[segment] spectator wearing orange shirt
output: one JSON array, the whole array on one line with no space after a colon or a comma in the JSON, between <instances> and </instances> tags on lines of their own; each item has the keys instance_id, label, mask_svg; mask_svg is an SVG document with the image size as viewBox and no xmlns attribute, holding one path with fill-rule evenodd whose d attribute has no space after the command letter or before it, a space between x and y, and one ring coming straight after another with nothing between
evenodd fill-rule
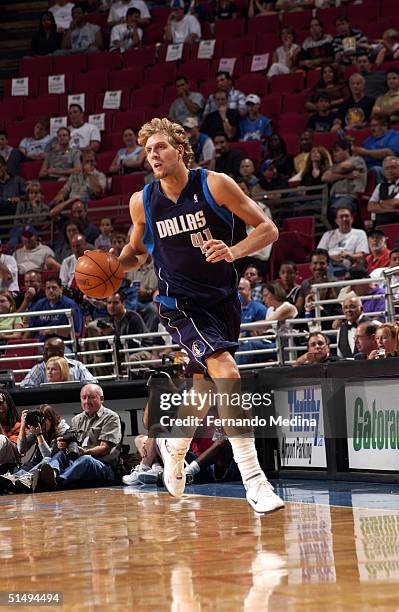
<instances>
[{"instance_id":1,"label":"spectator wearing orange shirt","mask_svg":"<svg viewBox=\"0 0 399 612\"><path fill-rule=\"evenodd\" d=\"M378 268L384 268L389 266L390 258L390 251L387 247L387 238L383 231L378 229L373 229L368 234L368 241L370 253L366 258L367 269L369 273Z\"/></svg>"}]
</instances>

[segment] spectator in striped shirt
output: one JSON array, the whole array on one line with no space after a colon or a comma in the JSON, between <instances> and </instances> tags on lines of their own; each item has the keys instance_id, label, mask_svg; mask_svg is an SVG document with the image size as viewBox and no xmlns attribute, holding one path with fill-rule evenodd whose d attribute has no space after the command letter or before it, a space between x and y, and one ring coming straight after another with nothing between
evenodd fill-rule
<instances>
[{"instance_id":1,"label":"spectator in striped shirt","mask_svg":"<svg viewBox=\"0 0 399 612\"><path fill-rule=\"evenodd\" d=\"M340 64L347 65L355 64L357 56L366 52L370 49L367 38L361 31L355 28L352 28L348 20L345 16L341 15L335 19L336 34L333 39L332 44L334 53L335 61Z\"/></svg>"}]
</instances>

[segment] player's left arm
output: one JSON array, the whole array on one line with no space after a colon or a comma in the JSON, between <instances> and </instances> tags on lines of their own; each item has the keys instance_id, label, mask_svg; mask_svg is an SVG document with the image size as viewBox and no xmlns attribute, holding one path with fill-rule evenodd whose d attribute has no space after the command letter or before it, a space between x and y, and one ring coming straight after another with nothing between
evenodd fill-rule
<instances>
[{"instance_id":1,"label":"player's left arm","mask_svg":"<svg viewBox=\"0 0 399 612\"><path fill-rule=\"evenodd\" d=\"M268 218L252 199L245 195L235 181L225 174L212 172L208 172L207 180L209 189L216 203L225 207L254 229L247 237L231 247L227 245L220 240L212 239L205 242L204 246L206 250L206 260L211 263L215 263L224 260L231 262L237 259L253 254L274 242L278 239L278 230L272 220Z\"/></svg>"}]
</instances>

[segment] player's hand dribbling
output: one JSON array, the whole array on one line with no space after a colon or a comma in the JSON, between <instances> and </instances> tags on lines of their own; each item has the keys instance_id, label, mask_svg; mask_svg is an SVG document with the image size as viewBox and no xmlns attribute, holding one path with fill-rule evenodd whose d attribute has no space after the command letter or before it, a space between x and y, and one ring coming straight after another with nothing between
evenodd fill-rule
<instances>
[{"instance_id":1,"label":"player's hand dribbling","mask_svg":"<svg viewBox=\"0 0 399 612\"><path fill-rule=\"evenodd\" d=\"M214 263L219 262L224 260L228 262L233 262L235 258L230 247L229 247L221 240L212 239L204 242L203 246L205 253L207 263Z\"/></svg>"}]
</instances>

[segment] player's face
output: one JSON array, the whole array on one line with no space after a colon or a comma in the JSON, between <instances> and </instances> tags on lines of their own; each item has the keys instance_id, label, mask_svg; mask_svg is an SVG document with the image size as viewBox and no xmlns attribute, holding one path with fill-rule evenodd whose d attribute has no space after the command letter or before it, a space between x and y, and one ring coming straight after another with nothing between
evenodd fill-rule
<instances>
[{"instance_id":1,"label":"player's face","mask_svg":"<svg viewBox=\"0 0 399 612\"><path fill-rule=\"evenodd\" d=\"M147 140L145 149L147 156L147 160L153 171L155 179L163 179L174 174L177 168L182 155L183 149L182 147L175 149L170 143L166 135L164 134L155 134Z\"/></svg>"}]
</instances>

